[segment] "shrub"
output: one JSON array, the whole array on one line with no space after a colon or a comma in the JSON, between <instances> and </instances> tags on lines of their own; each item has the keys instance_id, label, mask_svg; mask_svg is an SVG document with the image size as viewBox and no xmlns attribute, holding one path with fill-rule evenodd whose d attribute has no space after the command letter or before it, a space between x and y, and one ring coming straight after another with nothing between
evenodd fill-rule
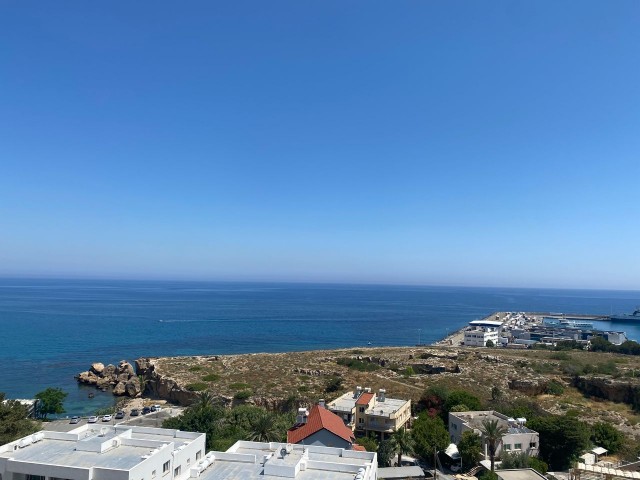
<instances>
[{"instance_id":1,"label":"shrub","mask_svg":"<svg viewBox=\"0 0 640 480\"><path fill-rule=\"evenodd\" d=\"M195 392L207 390L208 387L206 383L202 382L193 382L195 383L188 384L186 387L187 390Z\"/></svg>"},{"instance_id":2,"label":"shrub","mask_svg":"<svg viewBox=\"0 0 640 480\"><path fill-rule=\"evenodd\" d=\"M309 386L306 385L302 385L298 387L298 391L302 393L310 391L309 390Z\"/></svg>"},{"instance_id":3,"label":"shrub","mask_svg":"<svg viewBox=\"0 0 640 480\"><path fill-rule=\"evenodd\" d=\"M549 394L553 395L558 396L562 395L564 392L564 388L562 384L555 380L552 380L547 384L546 389L546 393Z\"/></svg>"},{"instance_id":4,"label":"shrub","mask_svg":"<svg viewBox=\"0 0 640 480\"><path fill-rule=\"evenodd\" d=\"M343 380L341 377L335 376L329 379L325 387L325 392L330 393L335 392L341 389Z\"/></svg>"},{"instance_id":5,"label":"shrub","mask_svg":"<svg viewBox=\"0 0 640 480\"><path fill-rule=\"evenodd\" d=\"M243 390L238 392L234 395L234 399L239 400L245 400L251 397L252 393L250 390Z\"/></svg>"},{"instance_id":6,"label":"shrub","mask_svg":"<svg viewBox=\"0 0 640 480\"><path fill-rule=\"evenodd\" d=\"M487 340L486 344L484 345L487 347L491 348L495 347L495 343L491 340Z\"/></svg>"},{"instance_id":7,"label":"shrub","mask_svg":"<svg viewBox=\"0 0 640 480\"><path fill-rule=\"evenodd\" d=\"M367 362L353 358L340 358L336 360L336 364L348 367L348 368L360 371L374 371L379 369L380 367L379 365L371 362Z\"/></svg>"},{"instance_id":8,"label":"shrub","mask_svg":"<svg viewBox=\"0 0 640 480\"><path fill-rule=\"evenodd\" d=\"M408 377L414 375L415 373L413 368L411 367L413 366L409 366L405 368L404 373L403 371L404 376Z\"/></svg>"},{"instance_id":9,"label":"shrub","mask_svg":"<svg viewBox=\"0 0 640 480\"><path fill-rule=\"evenodd\" d=\"M209 374L208 374L202 377L202 380L208 382L215 382L219 380L220 379L220 375L213 373Z\"/></svg>"},{"instance_id":10,"label":"shrub","mask_svg":"<svg viewBox=\"0 0 640 480\"><path fill-rule=\"evenodd\" d=\"M202 370L204 368L201 366L193 366L188 369L190 372L194 372Z\"/></svg>"}]
</instances>

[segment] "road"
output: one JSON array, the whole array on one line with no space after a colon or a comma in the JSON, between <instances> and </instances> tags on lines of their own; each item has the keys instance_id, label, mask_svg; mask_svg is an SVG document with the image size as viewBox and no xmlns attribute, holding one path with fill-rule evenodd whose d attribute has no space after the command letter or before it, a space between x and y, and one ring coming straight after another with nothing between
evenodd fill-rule
<instances>
[{"instance_id":1,"label":"road","mask_svg":"<svg viewBox=\"0 0 640 480\"><path fill-rule=\"evenodd\" d=\"M109 422L103 422L99 419L98 423L92 424L98 426L129 425L153 427L161 427L164 420L171 417L176 416L182 413L183 408L179 407L166 407L159 412L155 412L145 415L140 415L136 417L132 417L128 415L123 420L117 420L114 418ZM87 423L87 417L83 417L79 423L75 424L70 424L70 419L62 419L56 420L43 424L43 429L53 431L67 432Z\"/></svg>"}]
</instances>

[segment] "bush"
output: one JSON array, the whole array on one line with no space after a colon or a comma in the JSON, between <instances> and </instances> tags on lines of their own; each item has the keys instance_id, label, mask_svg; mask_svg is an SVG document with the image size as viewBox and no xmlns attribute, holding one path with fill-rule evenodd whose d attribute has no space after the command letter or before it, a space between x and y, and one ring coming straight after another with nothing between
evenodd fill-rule
<instances>
[{"instance_id":1,"label":"bush","mask_svg":"<svg viewBox=\"0 0 640 480\"><path fill-rule=\"evenodd\" d=\"M186 385L186 389L190 391L197 392L207 390L208 387L206 383L202 382L196 382Z\"/></svg>"},{"instance_id":2,"label":"bush","mask_svg":"<svg viewBox=\"0 0 640 480\"><path fill-rule=\"evenodd\" d=\"M234 399L239 400L245 400L251 397L252 393L250 390L243 390L238 392L234 395Z\"/></svg>"},{"instance_id":3,"label":"bush","mask_svg":"<svg viewBox=\"0 0 640 480\"><path fill-rule=\"evenodd\" d=\"M404 376L409 377L415 374L414 369L411 367L413 366L409 366L405 368L404 373L403 371Z\"/></svg>"},{"instance_id":4,"label":"bush","mask_svg":"<svg viewBox=\"0 0 640 480\"><path fill-rule=\"evenodd\" d=\"M592 426L591 440L595 445L603 447L613 454L617 453L623 446L625 439L624 435L611 424L604 422L598 422Z\"/></svg>"},{"instance_id":5,"label":"bush","mask_svg":"<svg viewBox=\"0 0 640 480\"><path fill-rule=\"evenodd\" d=\"M202 370L204 368L201 366L193 366L188 369L190 372L194 372Z\"/></svg>"},{"instance_id":6,"label":"bush","mask_svg":"<svg viewBox=\"0 0 640 480\"><path fill-rule=\"evenodd\" d=\"M335 392L341 389L343 380L341 377L335 376L329 379L325 387L325 392L330 393Z\"/></svg>"},{"instance_id":7,"label":"bush","mask_svg":"<svg viewBox=\"0 0 640 480\"><path fill-rule=\"evenodd\" d=\"M552 380L547 384L546 389L546 393L549 394L553 395L558 396L562 395L564 392L564 388L562 384L555 380Z\"/></svg>"},{"instance_id":8,"label":"bush","mask_svg":"<svg viewBox=\"0 0 640 480\"><path fill-rule=\"evenodd\" d=\"M298 387L298 391L302 393L304 393L309 391L309 386L305 385L302 385Z\"/></svg>"},{"instance_id":9,"label":"bush","mask_svg":"<svg viewBox=\"0 0 640 480\"><path fill-rule=\"evenodd\" d=\"M487 340L486 344L484 345L487 347L491 348L495 347L495 343L491 340Z\"/></svg>"},{"instance_id":10,"label":"bush","mask_svg":"<svg viewBox=\"0 0 640 480\"><path fill-rule=\"evenodd\" d=\"M208 374L202 377L202 380L208 382L215 382L219 380L220 379L220 375L213 373L209 374Z\"/></svg>"},{"instance_id":11,"label":"bush","mask_svg":"<svg viewBox=\"0 0 640 480\"><path fill-rule=\"evenodd\" d=\"M371 362L367 362L353 358L340 358L336 360L336 364L343 366L359 371L374 371L379 369L380 367L379 365Z\"/></svg>"}]
</instances>

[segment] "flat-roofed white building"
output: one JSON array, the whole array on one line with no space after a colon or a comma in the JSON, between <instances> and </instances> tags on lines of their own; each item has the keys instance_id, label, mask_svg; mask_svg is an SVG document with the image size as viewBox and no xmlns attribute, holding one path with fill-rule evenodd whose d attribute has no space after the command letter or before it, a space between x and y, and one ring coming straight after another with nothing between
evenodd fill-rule
<instances>
[{"instance_id":1,"label":"flat-roofed white building","mask_svg":"<svg viewBox=\"0 0 640 480\"><path fill-rule=\"evenodd\" d=\"M522 453L525 452L531 456L537 456L539 451L539 434L525 426L526 419L522 418L514 419L494 411L470 411L466 412L450 412L448 429L452 443L458 444L462 438L462 434L466 431L473 431L482 437L481 429L484 421L497 421L499 425L504 427L507 432L503 437L501 443L496 451L497 456L502 451Z\"/></svg>"},{"instance_id":2,"label":"flat-roofed white building","mask_svg":"<svg viewBox=\"0 0 640 480\"><path fill-rule=\"evenodd\" d=\"M200 480L280 480L288 478L298 480L377 480L377 453L327 447L296 445L274 442L269 443L238 441L225 452L209 452L205 461L206 467L201 470L197 467L191 477Z\"/></svg>"},{"instance_id":3,"label":"flat-roofed white building","mask_svg":"<svg viewBox=\"0 0 640 480\"><path fill-rule=\"evenodd\" d=\"M492 341L494 346L499 345L499 332L497 328L493 327L480 327L470 330L466 330L464 333L464 346L486 347L488 341Z\"/></svg>"},{"instance_id":4,"label":"flat-roofed white building","mask_svg":"<svg viewBox=\"0 0 640 480\"><path fill-rule=\"evenodd\" d=\"M110 426L91 425L87 424L67 432L42 431L7 444L0 446L0 480L187 480L190 476L190 469L205 456L205 434L168 429L122 425Z\"/></svg>"}]
</instances>

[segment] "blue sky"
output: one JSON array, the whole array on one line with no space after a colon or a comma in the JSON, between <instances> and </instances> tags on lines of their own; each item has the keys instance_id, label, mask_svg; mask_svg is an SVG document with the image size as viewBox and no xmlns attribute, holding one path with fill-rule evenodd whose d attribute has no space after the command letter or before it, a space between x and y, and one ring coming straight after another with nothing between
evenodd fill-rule
<instances>
[{"instance_id":1,"label":"blue sky","mask_svg":"<svg viewBox=\"0 0 640 480\"><path fill-rule=\"evenodd\" d=\"M222 2L35 2L6 0L0 3L0 275L398 283L640 289L640 4L636 1L592 1Z\"/></svg>"}]
</instances>

